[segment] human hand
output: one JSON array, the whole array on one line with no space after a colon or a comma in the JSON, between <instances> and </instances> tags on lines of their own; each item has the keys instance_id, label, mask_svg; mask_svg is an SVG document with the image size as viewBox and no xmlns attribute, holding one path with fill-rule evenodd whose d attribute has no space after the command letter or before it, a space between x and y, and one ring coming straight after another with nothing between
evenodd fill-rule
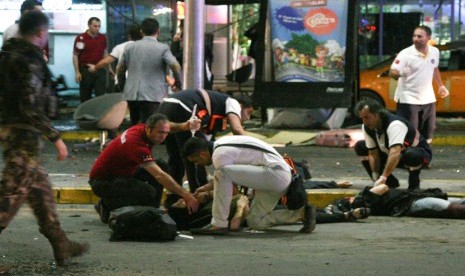
<instances>
[{"instance_id":1,"label":"human hand","mask_svg":"<svg viewBox=\"0 0 465 276\"><path fill-rule=\"evenodd\" d=\"M59 139L54 143L58 153L57 158L57 160L61 161L66 159L68 155L68 151L66 146L62 139Z\"/></svg>"},{"instance_id":2,"label":"human hand","mask_svg":"<svg viewBox=\"0 0 465 276\"><path fill-rule=\"evenodd\" d=\"M167 75L166 78L166 80L168 84L170 87L174 87L175 85L175 78L172 77Z\"/></svg>"},{"instance_id":3,"label":"human hand","mask_svg":"<svg viewBox=\"0 0 465 276\"><path fill-rule=\"evenodd\" d=\"M185 198L184 196L184 200L188 209L189 214L191 214L196 213L199 207L199 204L196 198L193 197L192 194L188 194Z\"/></svg>"},{"instance_id":4,"label":"human hand","mask_svg":"<svg viewBox=\"0 0 465 276\"><path fill-rule=\"evenodd\" d=\"M377 185L385 184L387 178L382 175L378 178L379 179L374 182L374 186L379 186Z\"/></svg>"},{"instance_id":5,"label":"human hand","mask_svg":"<svg viewBox=\"0 0 465 276\"><path fill-rule=\"evenodd\" d=\"M201 126L201 120L195 116L192 118L191 118L186 122L188 125L189 130L193 133L194 133L200 130Z\"/></svg>"},{"instance_id":6,"label":"human hand","mask_svg":"<svg viewBox=\"0 0 465 276\"><path fill-rule=\"evenodd\" d=\"M249 203L249 199L245 195L241 195L239 199L237 201L237 209L242 209L246 207Z\"/></svg>"},{"instance_id":7,"label":"human hand","mask_svg":"<svg viewBox=\"0 0 465 276\"><path fill-rule=\"evenodd\" d=\"M438 92L440 97L440 98L444 98L448 96L449 94L449 92L447 88L443 85L439 88Z\"/></svg>"},{"instance_id":8,"label":"human hand","mask_svg":"<svg viewBox=\"0 0 465 276\"><path fill-rule=\"evenodd\" d=\"M88 71L91 73L95 73L97 71L94 64L87 64Z\"/></svg>"},{"instance_id":9,"label":"human hand","mask_svg":"<svg viewBox=\"0 0 465 276\"><path fill-rule=\"evenodd\" d=\"M82 77L80 73L78 72L77 71L75 78L76 83L80 83L82 79Z\"/></svg>"}]
</instances>

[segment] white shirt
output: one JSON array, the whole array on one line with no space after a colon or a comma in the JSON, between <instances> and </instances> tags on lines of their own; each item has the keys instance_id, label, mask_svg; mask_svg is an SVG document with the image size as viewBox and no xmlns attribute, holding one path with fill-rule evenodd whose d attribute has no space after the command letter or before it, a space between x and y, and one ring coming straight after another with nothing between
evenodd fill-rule
<instances>
[{"instance_id":1,"label":"white shirt","mask_svg":"<svg viewBox=\"0 0 465 276\"><path fill-rule=\"evenodd\" d=\"M133 43L135 42L130 40L117 45L113 48L110 54L110 55L116 59L121 60L121 58L123 54L125 46L129 44Z\"/></svg>"},{"instance_id":2,"label":"white shirt","mask_svg":"<svg viewBox=\"0 0 465 276\"><path fill-rule=\"evenodd\" d=\"M134 42L135 41L127 41L125 42L124 42L115 46L112 50L110 54L110 56L118 60L118 65L120 61L124 51L125 46ZM115 84L118 84L118 80L116 74L114 78ZM126 73L126 78L127 76L127 71Z\"/></svg>"},{"instance_id":3,"label":"white shirt","mask_svg":"<svg viewBox=\"0 0 465 276\"><path fill-rule=\"evenodd\" d=\"M241 135L235 135L233 136L226 136L219 139L214 143L214 149L212 157L213 166L218 169L228 165L239 164L258 166L262 166L284 170L291 172L289 167L283 158L273 147L258 139L253 137ZM223 144L247 144L256 146L267 150L274 153L269 153L253 149L231 146L225 146L217 147Z\"/></svg>"},{"instance_id":4,"label":"white shirt","mask_svg":"<svg viewBox=\"0 0 465 276\"><path fill-rule=\"evenodd\" d=\"M429 104L437 101L434 92L432 83L433 79L434 70L439 64L439 51L436 47L428 46L428 52L426 56L417 50L413 44L399 53L390 68L400 72L401 76L399 79L394 97L394 101L402 103L420 105Z\"/></svg>"},{"instance_id":5,"label":"white shirt","mask_svg":"<svg viewBox=\"0 0 465 276\"><path fill-rule=\"evenodd\" d=\"M370 136L367 133L363 124L362 129L364 133L367 149L374 149L378 145L381 151L387 154L389 153L389 148L396 145L403 145L408 131L408 127L402 122L398 120L394 120L388 127L386 133L380 134L382 135L376 134L376 141ZM385 142L388 138L388 148L386 148L386 144Z\"/></svg>"},{"instance_id":6,"label":"white shirt","mask_svg":"<svg viewBox=\"0 0 465 276\"><path fill-rule=\"evenodd\" d=\"M12 38L17 38L20 36L19 31L19 24L17 23L14 24L9 26L3 33L3 43L4 45L6 41Z\"/></svg>"}]
</instances>

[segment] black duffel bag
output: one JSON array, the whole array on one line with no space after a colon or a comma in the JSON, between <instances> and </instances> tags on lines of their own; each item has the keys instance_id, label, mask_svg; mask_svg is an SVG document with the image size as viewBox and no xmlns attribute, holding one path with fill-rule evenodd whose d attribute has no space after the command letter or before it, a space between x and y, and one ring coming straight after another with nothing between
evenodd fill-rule
<instances>
[{"instance_id":1,"label":"black duffel bag","mask_svg":"<svg viewBox=\"0 0 465 276\"><path fill-rule=\"evenodd\" d=\"M148 206L128 206L116 209L110 212L109 226L113 231L109 241L173 241L177 235L177 228L176 224L170 216L163 210Z\"/></svg>"}]
</instances>

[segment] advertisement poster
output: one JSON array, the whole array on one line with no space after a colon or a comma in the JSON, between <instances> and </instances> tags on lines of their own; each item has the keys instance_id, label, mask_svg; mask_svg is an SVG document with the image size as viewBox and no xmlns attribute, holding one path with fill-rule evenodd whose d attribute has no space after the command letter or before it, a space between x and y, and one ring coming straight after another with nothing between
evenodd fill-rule
<instances>
[{"instance_id":1,"label":"advertisement poster","mask_svg":"<svg viewBox=\"0 0 465 276\"><path fill-rule=\"evenodd\" d=\"M273 54L273 65L275 81L280 82L344 82L344 76L347 24L347 18L348 0L270 0L269 5L269 11L271 27L271 43Z\"/></svg>"}]
</instances>

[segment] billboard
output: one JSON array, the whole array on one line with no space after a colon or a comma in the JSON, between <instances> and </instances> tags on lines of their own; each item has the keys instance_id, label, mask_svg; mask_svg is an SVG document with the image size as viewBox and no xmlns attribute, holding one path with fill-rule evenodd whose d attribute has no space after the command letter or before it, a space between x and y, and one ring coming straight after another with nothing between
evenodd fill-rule
<instances>
[{"instance_id":1,"label":"billboard","mask_svg":"<svg viewBox=\"0 0 465 276\"><path fill-rule=\"evenodd\" d=\"M301 81L306 82L344 82L344 67L346 43L345 39L347 30L347 0L333 0L329 1L323 0L300 1L278 0L271 0L269 6L273 59L273 67L275 80L279 82Z\"/></svg>"},{"instance_id":2,"label":"billboard","mask_svg":"<svg viewBox=\"0 0 465 276\"><path fill-rule=\"evenodd\" d=\"M345 107L351 107L357 85L358 75L357 40L357 0L270 0L262 1L260 19L261 28L266 31L260 39L262 43L258 52L262 55L257 58L256 78L254 100L262 107L332 108Z\"/></svg>"}]
</instances>

